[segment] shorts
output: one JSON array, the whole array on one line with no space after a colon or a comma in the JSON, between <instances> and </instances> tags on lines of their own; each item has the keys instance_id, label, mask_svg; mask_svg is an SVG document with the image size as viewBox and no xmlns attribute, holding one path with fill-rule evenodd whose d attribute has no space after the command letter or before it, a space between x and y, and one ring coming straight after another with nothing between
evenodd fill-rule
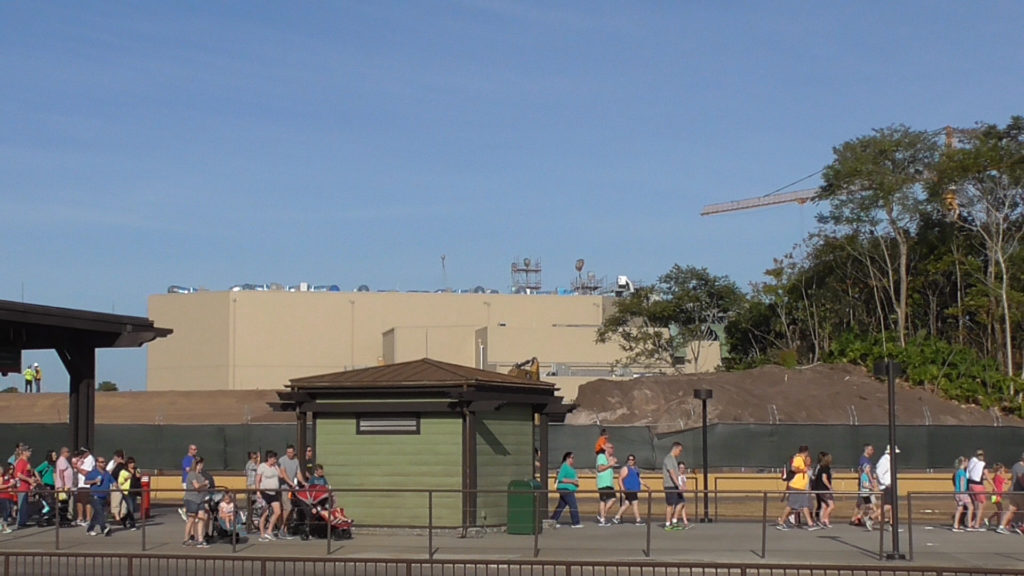
<instances>
[{"instance_id":1,"label":"shorts","mask_svg":"<svg viewBox=\"0 0 1024 576\"><path fill-rule=\"evenodd\" d=\"M788 495L788 500L787 505L793 510L809 509L810 494L803 492L790 492Z\"/></svg>"},{"instance_id":2,"label":"shorts","mask_svg":"<svg viewBox=\"0 0 1024 576\"><path fill-rule=\"evenodd\" d=\"M875 497L872 495L859 496L858 502L862 506L873 506L875 502Z\"/></svg>"},{"instance_id":3,"label":"shorts","mask_svg":"<svg viewBox=\"0 0 1024 576\"><path fill-rule=\"evenodd\" d=\"M185 500L184 505L187 515L197 515L202 508L203 510L203 506L202 502L197 502L190 500Z\"/></svg>"},{"instance_id":4,"label":"shorts","mask_svg":"<svg viewBox=\"0 0 1024 576\"><path fill-rule=\"evenodd\" d=\"M958 506L966 507L971 505L971 499L970 495L961 493L959 494L955 494L954 499Z\"/></svg>"},{"instance_id":5,"label":"shorts","mask_svg":"<svg viewBox=\"0 0 1024 576\"><path fill-rule=\"evenodd\" d=\"M624 499L628 502L632 503L638 501L638 492L634 491L624 491L623 493Z\"/></svg>"},{"instance_id":6,"label":"shorts","mask_svg":"<svg viewBox=\"0 0 1024 576\"><path fill-rule=\"evenodd\" d=\"M261 491L260 494L268 507L272 504L276 502L280 502L280 497L278 492L274 491Z\"/></svg>"},{"instance_id":7,"label":"shorts","mask_svg":"<svg viewBox=\"0 0 1024 576\"><path fill-rule=\"evenodd\" d=\"M821 505L834 502L834 495L831 493L819 493L815 495L816 497L817 505Z\"/></svg>"},{"instance_id":8,"label":"shorts","mask_svg":"<svg viewBox=\"0 0 1024 576\"><path fill-rule=\"evenodd\" d=\"M975 503L984 503L986 500L986 493L985 488L983 484L970 484L968 488L970 495Z\"/></svg>"},{"instance_id":9,"label":"shorts","mask_svg":"<svg viewBox=\"0 0 1024 576\"><path fill-rule=\"evenodd\" d=\"M1017 492L1011 493L1004 494L1008 506L1012 507L1017 511L1024 511L1024 493Z\"/></svg>"},{"instance_id":10,"label":"shorts","mask_svg":"<svg viewBox=\"0 0 1024 576\"><path fill-rule=\"evenodd\" d=\"M608 502L616 499L615 491L614 488L608 487L598 487L599 498L600 502Z\"/></svg>"},{"instance_id":11,"label":"shorts","mask_svg":"<svg viewBox=\"0 0 1024 576\"><path fill-rule=\"evenodd\" d=\"M680 505L685 504L685 499L684 495L676 490L670 488L666 488L665 495L665 501L668 506L676 506Z\"/></svg>"},{"instance_id":12,"label":"shorts","mask_svg":"<svg viewBox=\"0 0 1024 576\"><path fill-rule=\"evenodd\" d=\"M86 504L91 501L91 491L89 487L79 487L75 492L75 497L77 502L84 504Z\"/></svg>"},{"instance_id":13,"label":"shorts","mask_svg":"<svg viewBox=\"0 0 1024 576\"><path fill-rule=\"evenodd\" d=\"M291 492L287 490L283 490L280 494L281 499L282 511L285 515L293 508L291 500Z\"/></svg>"},{"instance_id":14,"label":"shorts","mask_svg":"<svg viewBox=\"0 0 1024 576\"><path fill-rule=\"evenodd\" d=\"M885 486L882 490L882 506L892 506L893 502L893 494L891 486Z\"/></svg>"}]
</instances>

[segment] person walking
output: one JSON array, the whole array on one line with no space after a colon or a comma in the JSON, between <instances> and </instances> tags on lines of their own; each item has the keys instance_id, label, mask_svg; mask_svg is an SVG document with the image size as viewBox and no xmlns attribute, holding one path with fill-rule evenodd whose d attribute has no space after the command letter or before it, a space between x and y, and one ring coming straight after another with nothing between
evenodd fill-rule
<instances>
[{"instance_id":1,"label":"person walking","mask_svg":"<svg viewBox=\"0 0 1024 576\"><path fill-rule=\"evenodd\" d=\"M293 512L293 506L291 500L291 492L305 483L305 479L297 457L294 445L289 444L286 448L285 455L278 460L278 466L280 477L283 481L281 488L281 502L282 516L280 529L277 536L282 539L290 539L294 538L288 533L288 528Z\"/></svg>"},{"instance_id":2,"label":"person walking","mask_svg":"<svg viewBox=\"0 0 1024 576\"><path fill-rule=\"evenodd\" d=\"M798 448L798 452L792 457L789 467L792 476L787 485L787 502L784 512L778 520L776 528L780 530L788 530L794 527L788 522L790 511L798 514L802 511L806 524L807 530L816 530L821 528L813 522L810 511L809 474L810 457L808 446L803 445Z\"/></svg>"},{"instance_id":3,"label":"person walking","mask_svg":"<svg viewBox=\"0 0 1024 576\"><path fill-rule=\"evenodd\" d=\"M887 446L885 452L876 464L875 468L878 486L881 491L882 499L881 511L879 515L879 521L883 529L887 528L891 530L892 518L892 506L894 501L891 483L892 479L891 474L891 461L893 453L897 454L901 453L897 445L896 447Z\"/></svg>"},{"instance_id":4,"label":"person walking","mask_svg":"<svg viewBox=\"0 0 1024 576\"><path fill-rule=\"evenodd\" d=\"M315 460L314 449L312 445L307 445L305 448L303 467L305 477L307 481L313 477L316 469L316 464Z\"/></svg>"},{"instance_id":5,"label":"person walking","mask_svg":"<svg viewBox=\"0 0 1024 576\"><path fill-rule=\"evenodd\" d=\"M110 536L111 530L106 522L110 492L114 485L113 479L106 469L106 462L104 458L96 458L94 468L85 475L85 483L90 488L92 515L86 529L89 536L94 536L101 532L105 536ZM99 528L100 532L95 531Z\"/></svg>"},{"instance_id":6,"label":"person walking","mask_svg":"<svg viewBox=\"0 0 1024 576\"><path fill-rule=\"evenodd\" d=\"M953 476L954 496L954 500L957 506L954 517L952 531L955 532L965 532L961 525L961 517L965 518L965 523L969 526L973 516L973 503L968 490L967 474L966 470L968 461L965 457L961 456L955 460L955 471Z\"/></svg>"},{"instance_id":7,"label":"person walking","mask_svg":"<svg viewBox=\"0 0 1024 576\"><path fill-rule=\"evenodd\" d=\"M54 510L54 516L57 517L56 510L57 506L55 496L55 479L57 458L57 454L55 450L48 450L45 459L40 465L35 468L35 472L43 490L44 490L40 497L43 504L43 508L41 512L42 516L48 520L50 511Z\"/></svg>"},{"instance_id":8,"label":"person walking","mask_svg":"<svg viewBox=\"0 0 1024 576\"><path fill-rule=\"evenodd\" d=\"M675 520L678 516L679 509L683 502L683 487L679 486L678 465L678 459L683 450L683 445L679 442L674 442L663 460L662 466L663 484L666 506L664 531L684 529Z\"/></svg>"},{"instance_id":9,"label":"person walking","mask_svg":"<svg viewBox=\"0 0 1024 576\"><path fill-rule=\"evenodd\" d=\"M862 452L859 458L857 470L858 476L866 469L873 470L872 459L875 450L871 444L864 444ZM864 507L863 497L858 497L855 504L855 510L850 520L850 525L864 525L863 512L863 505Z\"/></svg>"},{"instance_id":10,"label":"person walking","mask_svg":"<svg viewBox=\"0 0 1024 576\"><path fill-rule=\"evenodd\" d=\"M183 457L182 464L182 484L183 490L188 491L188 475L194 465L194 461L198 454L198 447L194 444L190 444L187 449L186 455ZM188 522L187 510L187 506L178 508L179 515L181 516L183 521Z\"/></svg>"},{"instance_id":11,"label":"person walking","mask_svg":"<svg viewBox=\"0 0 1024 576\"><path fill-rule=\"evenodd\" d=\"M35 370L33 366L28 366L24 373L24 393L32 393L35 376Z\"/></svg>"},{"instance_id":12,"label":"person walking","mask_svg":"<svg viewBox=\"0 0 1024 576\"><path fill-rule=\"evenodd\" d=\"M995 523L997 527L1005 510L1002 503L1007 481L1005 476L1006 468L1002 463L996 463L992 470L991 479L994 492L990 498L996 509L985 521L986 526Z\"/></svg>"},{"instance_id":13,"label":"person walking","mask_svg":"<svg viewBox=\"0 0 1024 576\"><path fill-rule=\"evenodd\" d=\"M113 479L116 488L119 482L120 474L124 468L125 456L123 449L117 449L107 464L106 469ZM122 513L123 512L122 499L123 495L120 490L114 489L110 495L110 509L115 521L119 522L123 524Z\"/></svg>"},{"instance_id":14,"label":"person walking","mask_svg":"<svg viewBox=\"0 0 1024 576\"><path fill-rule=\"evenodd\" d=\"M205 548L209 545L205 542L206 522L208 515L203 501L209 491L210 486L202 473L204 465L204 459L200 456L196 456L193 460L192 466L186 478L186 487L184 495L184 501L187 516L183 546L195 545L200 548Z\"/></svg>"},{"instance_id":15,"label":"person walking","mask_svg":"<svg viewBox=\"0 0 1024 576\"><path fill-rule=\"evenodd\" d=\"M13 464L7 463L3 465L2 475L0 475L0 531L4 534L8 534L12 532L10 525L14 520L12 516L14 507L16 503L15 487L16 481L14 477Z\"/></svg>"},{"instance_id":16,"label":"person walking","mask_svg":"<svg viewBox=\"0 0 1024 576\"><path fill-rule=\"evenodd\" d=\"M42 372L40 367L38 363L34 363L33 366L34 376L33 380L34 380L35 393L41 393Z\"/></svg>"},{"instance_id":17,"label":"person walking","mask_svg":"<svg viewBox=\"0 0 1024 576\"><path fill-rule=\"evenodd\" d=\"M58 521L63 523L72 519L70 506L71 502L72 494L76 486L75 479L75 473L70 460L71 453L69 448L65 446L60 448L59 454L55 465L54 484L58 510Z\"/></svg>"},{"instance_id":18,"label":"person walking","mask_svg":"<svg viewBox=\"0 0 1024 576\"><path fill-rule=\"evenodd\" d=\"M625 465L621 467L618 477L618 481L621 498L619 509L616 515L613 519L613 523L619 524L624 513L632 506L636 525L644 525L645 523L641 518L639 509L638 494L642 488L650 489L641 479L640 472L636 465L635 455L629 453Z\"/></svg>"},{"instance_id":19,"label":"person walking","mask_svg":"<svg viewBox=\"0 0 1024 576\"><path fill-rule=\"evenodd\" d=\"M974 506L974 517L969 520L967 531L985 531L983 515L986 497L985 482L992 483L987 468L986 470L985 453L980 448L967 464L968 487Z\"/></svg>"},{"instance_id":20,"label":"person walking","mask_svg":"<svg viewBox=\"0 0 1024 576\"><path fill-rule=\"evenodd\" d=\"M1011 467L1011 492L1006 495L1006 510L1003 515L1000 524L995 531L1000 534L1010 534L1009 526L1016 513L1020 511L1024 510L1024 453L1022 453L1020 460ZM1023 534L1019 527L1014 530L1019 534Z\"/></svg>"},{"instance_id":21,"label":"person walking","mask_svg":"<svg viewBox=\"0 0 1024 576\"><path fill-rule=\"evenodd\" d=\"M18 513L17 529L28 527L28 523L30 518L30 512L28 504L29 495L32 489L38 484L38 480L31 465L30 460L32 453L31 447L25 446L20 451L19 457L14 466L14 474L16 481L16 485Z\"/></svg>"},{"instance_id":22,"label":"person walking","mask_svg":"<svg viewBox=\"0 0 1024 576\"><path fill-rule=\"evenodd\" d=\"M269 449L266 453L266 460L257 467L257 483L260 491L260 495L267 505L260 518L257 526L260 533L259 541L266 542L274 540L274 528L281 513L281 507L279 491L281 474L277 466L277 453Z\"/></svg>"},{"instance_id":23,"label":"person walking","mask_svg":"<svg viewBox=\"0 0 1024 576\"><path fill-rule=\"evenodd\" d=\"M75 504L77 512L77 524L84 527L89 525L92 519L93 510L91 504L91 491L89 486L85 482L85 477L95 466L96 460L87 447L84 446L80 448L77 459L73 460L73 467L75 468L77 476L77 487L75 495Z\"/></svg>"},{"instance_id":24,"label":"person walking","mask_svg":"<svg viewBox=\"0 0 1024 576\"><path fill-rule=\"evenodd\" d=\"M830 518L835 506L832 481L833 477L831 468L832 462L832 457L830 453L822 451L818 455L818 461L812 476L812 488L815 492L818 515L818 524L825 528L831 528Z\"/></svg>"},{"instance_id":25,"label":"person walking","mask_svg":"<svg viewBox=\"0 0 1024 576\"><path fill-rule=\"evenodd\" d=\"M559 501L551 517L554 522L558 522L564 509L568 507L570 511L571 527L576 528L582 528L583 526L580 521L578 506L575 494L579 487L579 481L577 473L574 467L575 457L573 452L567 452L563 455L562 462L556 480L556 489L559 494Z\"/></svg>"},{"instance_id":26,"label":"person walking","mask_svg":"<svg viewBox=\"0 0 1024 576\"><path fill-rule=\"evenodd\" d=\"M122 525L132 531L137 529L136 513L138 504L137 498L141 491L141 472L138 468L134 457L129 456L120 470L117 482L121 495L121 503L123 504Z\"/></svg>"},{"instance_id":27,"label":"person walking","mask_svg":"<svg viewBox=\"0 0 1024 576\"><path fill-rule=\"evenodd\" d=\"M606 442L596 457L596 484L598 489L599 505L597 521L600 526L611 526L606 517L616 499L614 470L617 460L614 455L614 445L610 442Z\"/></svg>"}]
</instances>

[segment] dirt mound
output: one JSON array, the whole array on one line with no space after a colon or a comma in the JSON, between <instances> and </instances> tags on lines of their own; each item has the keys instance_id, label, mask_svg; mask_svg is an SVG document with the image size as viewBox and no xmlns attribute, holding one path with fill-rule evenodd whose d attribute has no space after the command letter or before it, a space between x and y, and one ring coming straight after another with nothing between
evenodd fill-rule
<instances>
[{"instance_id":1,"label":"dirt mound","mask_svg":"<svg viewBox=\"0 0 1024 576\"><path fill-rule=\"evenodd\" d=\"M267 403L279 400L275 391L266 390L231 391L213 391L101 392L96 394L96 422L102 424L229 424L252 423L295 423L294 413L273 413ZM0 421L11 423L53 423L68 422L69 399L67 393L45 393L41 394L0 394Z\"/></svg>"},{"instance_id":2,"label":"dirt mound","mask_svg":"<svg viewBox=\"0 0 1024 576\"><path fill-rule=\"evenodd\" d=\"M579 406L565 421L570 424L599 423L613 425L650 425L660 432L700 427L701 403L693 398L693 389L706 388L713 390L714 397L708 404L709 422L744 423L887 424L887 385L855 366L818 364L810 367L790 370L779 366L767 366L745 371L676 376L645 377L627 381L596 380L580 386L576 401ZM925 389L908 387L898 382L896 392L897 424L914 425L932 424L1024 426L1024 420L949 401Z\"/></svg>"}]
</instances>

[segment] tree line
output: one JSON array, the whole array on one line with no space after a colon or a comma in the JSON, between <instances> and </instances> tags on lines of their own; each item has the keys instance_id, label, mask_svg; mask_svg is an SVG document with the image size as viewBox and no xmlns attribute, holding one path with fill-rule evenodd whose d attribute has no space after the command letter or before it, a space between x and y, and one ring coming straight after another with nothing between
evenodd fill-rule
<instances>
[{"instance_id":1,"label":"tree line","mask_svg":"<svg viewBox=\"0 0 1024 576\"><path fill-rule=\"evenodd\" d=\"M742 369L770 362L791 366L821 362L851 362L868 366L887 356L902 363L910 384L931 388L954 400L1021 414L1024 388L1024 258L1024 116L1013 116L1006 125L988 124L932 131L894 124L835 146L833 160L822 172L822 185L812 202L819 208L816 228L791 251L775 259L762 280L743 290L729 278L698 267L676 265L653 284L641 287L618 303L597 332L598 342L618 342L624 353L622 364L671 366L679 370L688 362L698 362L701 348L693 343L724 334L728 353L725 369Z\"/></svg>"}]
</instances>

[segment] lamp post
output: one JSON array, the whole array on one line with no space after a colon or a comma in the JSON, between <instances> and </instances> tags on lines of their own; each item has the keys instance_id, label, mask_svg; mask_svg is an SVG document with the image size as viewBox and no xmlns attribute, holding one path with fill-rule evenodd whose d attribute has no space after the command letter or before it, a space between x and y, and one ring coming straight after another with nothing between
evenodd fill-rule
<instances>
[{"instance_id":1,"label":"lamp post","mask_svg":"<svg viewBox=\"0 0 1024 576\"><path fill-rule=\"evenodd\" d=\"M891 482L889 487L892 495L891 517L892 521L892 552L886 555L886 560L906 560L906 555L900 553L899 528L899 518L898 507L899 503L898 490L896 426L895 415L895 380L902 372L902 366L888 358L883 361L875 362L873 373L877 376L886 376L888 387L888 423L890 476Z\"/></svg>"},{"instance_id":2,"label":"lamp post","mask_svg":"<svg viewBox=\"0 0 1024 576\"><path fill-rule=\"evenodd\" d=\"M701 400L702 406L702 459L703 481L703 517L699 522L706 523L713 522L709 516L708 471L708 422L707 401L712 398L713 394L711 389L702 388L694 389L693 395L695 399Z\"/></svg>"}]
</instances>

